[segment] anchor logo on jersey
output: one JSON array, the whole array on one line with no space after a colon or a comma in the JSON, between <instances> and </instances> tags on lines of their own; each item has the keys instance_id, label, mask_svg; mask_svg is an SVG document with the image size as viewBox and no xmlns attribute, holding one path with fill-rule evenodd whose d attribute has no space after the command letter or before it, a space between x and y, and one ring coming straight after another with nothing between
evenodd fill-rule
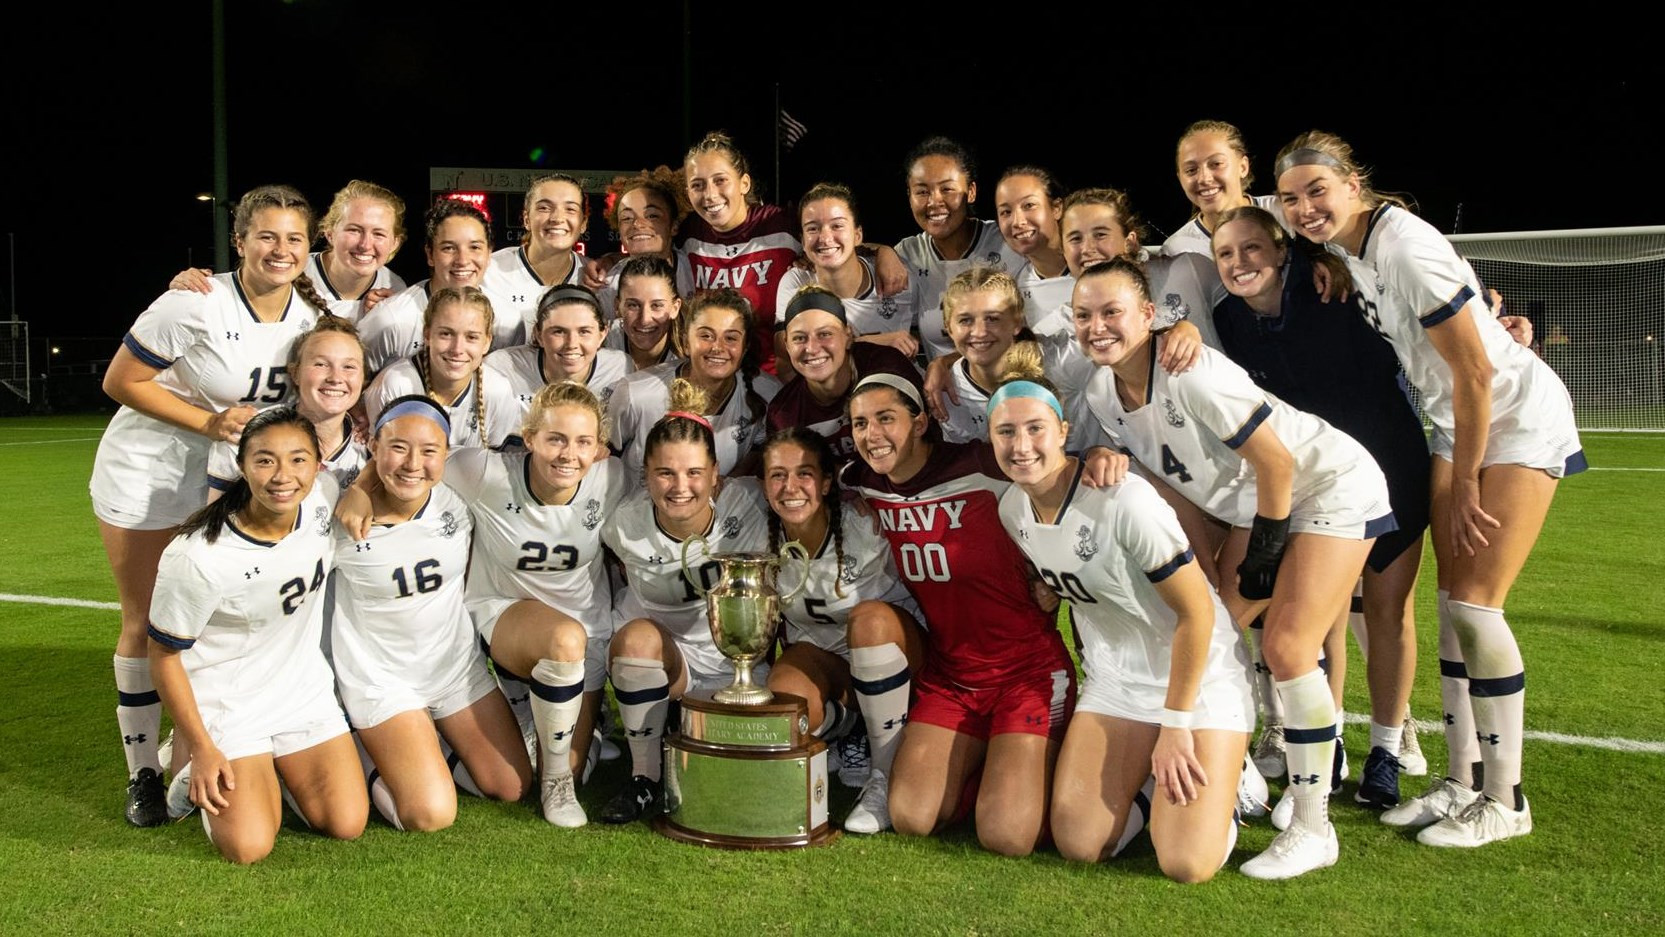
<instances>
[{"instance_id":1,"label":"anchor logo on jersey","mask_svg":"<svg viewBox=\"0 0 1665 937\"><path fill-rule=\"evenodd\" d=\"M732 437L734 442L737 446L743 444L746 438L751 431L751 427L747 425L740 425L732 429Z\"/></svg>"},{"instance_id":2,"label":"anchor logo on jersey","mask_svg":"<svg viewBox=\"0 0 1665 937\"><path fill-rule=\"evenodd\" d=\"M1163 403L1166 419L1169 425L1177 428L1185 426L1184 415L1180 413L1173 403L1171 399L1164 398Z\"/></svg>"},{"instance_id":3,"label":"anchor logo on jersey","mask_svg":"<svg viewBox=\"0 0 1665 937\"><path fill-rule=\"evenodd\" d=\"M450 511L446 511L441 514L442 526L439 534L445 538L450 538L459 530L455 515Z\"/></svg>"},{"instance_id":4,"label":"anchor logo on jersey","mask_svg":"<svg viewBox=\"0 0 1665 937\"><path fill-rule=\"evenodd\" d=\"M318 525L317 532L319 536L329 536L331 531L330 509L324 506L320 506L315 509L315 521Z\"/></svg>"},{"instance_id":5,"label":"anchor logo on jersey","mask_svg":"<svg viewBox=\"0 0 1665 937\"><path fill-rule=\"evenodd\" d=\"M893 318L899 309L893 297L882 297L880 302L879 313L881 317L887 320Z\"/></svg>"},{"instance_id":6,"label":"anchor logo on jersey","mask_svg":"<svg viewBox=\"0 0 1665 937\"><path fill-rule=\"evenodd\" d=\"M1078 541L1074 547L1074 551L1078 558L1084 562L1090 560L1099 550L1098 544L1093 540L1091 528L1087 525L1082 525L1078 532Z\"/></svg>"},{"instance_id":7,"label":"anchor logo on jersey","mask_svg":"<svg viewBox=\"0 0 1665 937\"><path fill-rule=\"evenodd\" d=\"M992 266L1003 269L1001 262L1000 251L989 251L986 257L987 263Z\"/></svg>"},{"instance_id":8,"label":"anchor logo on jersey","mask_svg":"<svg viewBox=\"0 0 1665 937\"><path fill-rule=\"evenodd\" d=\"M1181 296L1176 293L1169 293L1164 296L1163 302L1164 308L1168 310L1170 321L1175 322L1189 317L1188 307Z\"/></svg>"},{"instance_id":9,"label":"anchor logo on jersey","mask_svg":"<svg viewBox=\"0 0 1665 937\"><path fill-rule=\"evenodd\" d=\"M720 537L733 537L738 535L741 528L741 524L739 518L734 515L728 515L722 521L720 527Z\"/></svg>"},{"instance_id":10,"label":"anchor logo on jersey","mask_svg":"<svg viewBox=\"0 0 1665 937\"><path fill-rule=\"evenodd\" d=\"M582 520L582 524L586 530L593 530L599 524L601 519L599 514L600 504L598 499L590 498L585 505L587 512Z\"/></svg>"},{"instance_id":11,"label":"anchor logo on jersey","mask_svg":"<svg viewBox=\"0 0 1665 937\"><path fill-rule=\"evenodd\" d=\"M853 584L857 579L856 560L852 557L847 555L841 560L838 577L839 581L845 584Z\"/></svg>"}]
</instances>

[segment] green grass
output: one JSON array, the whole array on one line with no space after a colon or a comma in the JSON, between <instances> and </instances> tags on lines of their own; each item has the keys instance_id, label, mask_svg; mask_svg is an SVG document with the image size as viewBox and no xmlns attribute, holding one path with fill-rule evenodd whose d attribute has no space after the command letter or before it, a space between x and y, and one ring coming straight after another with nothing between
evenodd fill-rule
<instances>
[{"instance_id":1,"label":"green grass","mask_svg":"<svg viewBox=\"0 0 1665 937\"><path fill-rule=\"evenodd\" d=\"M928 840L847 837L828 847L785 855L706 850L662 840L644 825L559 831L538 820L532 807L465 800L454 828L434 835L400 834L374 820L361 841L337 844L288 826L269 860L249 869L219 862L195 820L158 830L131 830L121 819L123 769L112 716L110 661L116 630L115 612L0 602L0 659L6 663L0 713L0 933L234 932L589 933L1012 933L1197 932L1208 927L1291 933L1321 926L1324 932L1657 933L1665 921L1664 883L1651 808L1665 785L1665 757L1527 742L1527 773L1537 831L1530 837L1465 854L1423 848L1351 804L1351 789L1333 803L1343 858L1338 867L1285 884L1253 883L1234 870L1273 836L1263 820L1243 830L1231 867L1210 885L1185 889L1162 879L1147 844L1104 866L1070 864L1049 853L1014 861L981 853L968 827ZM1665 574L1665 547L1657 531L1665 473L1608 471L1580 475L1562 486L1544 535L1509 605L1529 669L1528 726L1567 733L1658 740L1665 736L1665 627L1653 596ZM39 445L0 445L0 591L112 601L115 597L88 502L86 482L102 417L0 420L0 443L47 441ZM1613 435L1585 439L1592 465L1665 468L1665 437ZM1423 719L1438 713L1430 566L1420 587L1421 664L1414 703ZM593 814L621 778L618 766L606 766L583 796ZM1364 712L1362 664L1354 658L1348 709ZM1364 756L1365 734L1354 726L1347 739L1356 766ZM1422 737L1436 771L1445 759L1437 736ZM840 788L833 810L840 817L853 796Z\"/></svg>"}]
</instances>

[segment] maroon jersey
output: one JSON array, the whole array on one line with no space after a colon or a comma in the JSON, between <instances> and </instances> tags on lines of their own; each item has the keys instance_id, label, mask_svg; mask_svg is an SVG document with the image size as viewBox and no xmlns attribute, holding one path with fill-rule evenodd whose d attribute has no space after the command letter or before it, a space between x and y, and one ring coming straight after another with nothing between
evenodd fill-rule
<instances>
[{"instance_id":1,"label":"maroon jersey","mask_svg":"<svg viewBox=\"0 0 1665 937\"><path fill-rule=\"evenodd\" d=\"M826 404L817 401L801 376L790 380L770 402L767 409L767 425L771 433L792 426L800 426L813 430L828 439L836 456L843 462L855 458L846 411L848 392L836 400ZM863 376L876 373L888 373L903 377L913 383L923 397L923 388L918 370L905 355L891 347L868 342L857 341L848 352L857 372L849 385L852 389Z\"/></svg>"},{"instance_id":2,"label":"maroon jersey","mask_svg":"<svg viewBox=\"0 0 1665 937\"><path fill-rule=\"evenodd\" d=\"M962 687L985 688L1056 670L1073 668L1053 618L1034 605L1025 558L1004 529L998 513L999 498L1011 483L997 466L989 443L937 443L924 467L904 484L894 484L859 460L846 467L842 481L868 499L889 542L898 571L924 613L928 624L928 665Z\"/></svg>"},{"instance_id":3,"label":"maroon jersey","mask_svg":"<svg viewBox=\"0 0 1665 937\"><path fill-rule=\"evenodd\" d=\"M695 290L730 288L740 292L752 306L755 316L755 328L765 369L774 373L773 324L776 318L776 294L779 281L801 253L797 223L784 211L775 205L750 205L744 222L728 232L719 232L696 214L685 219L679 232L679 246L684 250L693 272Z\"/></svg>"}]
</instances>

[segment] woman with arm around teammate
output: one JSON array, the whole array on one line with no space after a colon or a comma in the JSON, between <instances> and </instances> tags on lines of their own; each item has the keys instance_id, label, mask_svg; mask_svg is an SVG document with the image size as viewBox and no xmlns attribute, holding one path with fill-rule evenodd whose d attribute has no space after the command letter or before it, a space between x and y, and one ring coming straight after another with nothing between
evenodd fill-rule
<instances>
[{"instance_id":1,"label":"woman with arm around teammate","mask_svg":"<svg viewBox=\"0 0 1665 937\"><path fill-rule=\"evenodd\" d=\"M1194 369L1174 376L1156 366L1157 342L1150 331L1157 314L1141 267L1123 257L1087 268L1077 282L1073 303L1079 342L1099 367L1086 399L1104 430L1155 475L1203 511L1233 526L1220 553L1220 591L1234 620L1241 624L1265 610L1265 655L1285 710L1285 734L1294 812L1293 821L1261 855L1244 864L1243 873L1258 878L1288 878L1335 863L1340 848L1326 814L1335 734L1335 706L1318 660L1324 637L1346 606L1375 537L1394 529L1385 480L1367 452L1348 436L1266 394L1229 360L1206 347Z\"/></svg>"},{"instance_id":2,"label":"woman with arm around teammate","mask_svg":"<svg viewBox=\"0 0 1665 937\"><path fill-rule=\"evenodd\" d=\"M364 781L342 711L335 697L333 676L320 648L324 586L333 558L330 514L338 491L332 478L319 473L318 447L310 422L290 408L278 407L254 416L243 429L237 454L243 476L225 496L189 518L162 558L148 626L152 674L192 760L175 780L203 810L207 835L225 859L239 863L257 862L270 852L281 823L281 786L286 786L298 814L314 829L334 838L351 839L361 834L369 812Z\"/></svg>"},{"instance_id":3,"label":"woman with arm around teammate","mask_svg":"<svg viewBox=\"0 0 1665 937\"><path fill-rule=\"evenodd\" d=\"M794 426L773 434L763 448L763 487L770 506L770 550L795 540L810 557L805 589L781 607L786 648L770 670L768 688L807 699L810 721L819 737L834 738L854 702L865 720L870 765L858 801L843 824L847 832L876 833L890 828L888 779L907 716L912 675L922 664L926 650L917 606L898 577L888 546L853 504L843 502L836 476L840 466L828 440L812 429Z\"/></svg>"},{"instance_id":4,"label":"woman with arm around teammate","mask_svg":"<svg viewBox=\"0 0 1665 937\"><path fill-rule=\"evenodd\" d=\"M388 363L364 393L366 414L373 423L392 401L410 394L429 396L447 411L452 447L487 446L508 436L514 415L488 407L484 364L495 319L493 305L485 293L472 287L438 289L429 299L422 320L422 345L412 356Z\"/></svg>"},{"instance_id":5,"label":"woman with arm around teammate","mask_svg":"<svg viewBox=\"0 0 1665 937\"><path fill-rule=\"evenodd\" d=\"M1520 786L1525 677L1519 648L1502 609L1538 535L1560 478L1586 468L1566 389L1554 372L1511 337L1484 307L1475 272L1434 228L1374 190L1347 143L1329 133L1311 130L1281 150L1276 164L1278 194L1293 230L1344 257L1362 290L1366 318L1391 343L1409 379L1423 394L1423 411L1433 424L1430 520L1439 578L1441 687L1447 722L1448 774L1426 793L1383 814L1388 825L1423 827L1418 840L1429 845L1473 847L1531 832L1531 813ZM1476 764L1484 765L1483 782L1477 792Z\"/></svg>"},{"instance_id":6,"label":"woman with arm around teammate","mask_svg":"<svg viewBox=\"0 0 1665 937\"><path fill-rule=\"evenodd\" d=\"M480 210L459 200L441 199L426 214L424 252L433 277L417 283L378 304L357 323L370 374L376 374L393 363L416 353L423 345L424 315L433 294L446 289L483 288L486 272L491 260L491 238L488 220Z\"/></svg>"},{"instance_id":7,"label":"woman with arm around teammate","mask_svg":"<svg viewBox=\"0 0 1665 937\"><path fill-rule=\"evenodd\" d=\"M235 442L258 406L283 401L289 388L286 364L294 337L310 328L326 304L302 272L312 238L313 213L302 194L286 186L263 186L241 197L234 213L234 243L241 259L237 270L211 278L207 294L177 290L163 295L134 323L105 373L103 390L122 405L100 441L90 484L93 507L120 597L122 626L114 662L118 695L117 719L126 754L129 779L126 816L136 826L154 826L166 821L162 769L157 754L161 707L145 661L148 614L159 559L180 525L206 503L208 457L212 441Z\"/></svg>"},{"instance_id":8,"label":"woman with arm around teammate","mask_svg":"<svg viewBox=\"0 0 1665 937\"><path fill-rule=\"evenodd\" d=\"M1254 719L1245 652L1228 614L1196 562L1172 510L1142 477L1127 478L1118 486L1094 489L1079 484L1083 465L1063 450L1067 427L1061 402L1040 380L1040 359L1030 350L1009 355L1004 370L1011 379L999 386L987 409L996 460L1014 482L999 502L1002 523L1047 583L1070 600L1071 622L1082 645L1084 686L1059 753L1050 827L1064 857L1093 863L1115 855L1148 820L1159 863L1167 876L1183 883L1207 881L1226 860L1236 839L1236 784ZM1144 786L1154 773L1157 797L1149 798Z\"/></svg>"}]
</instances>

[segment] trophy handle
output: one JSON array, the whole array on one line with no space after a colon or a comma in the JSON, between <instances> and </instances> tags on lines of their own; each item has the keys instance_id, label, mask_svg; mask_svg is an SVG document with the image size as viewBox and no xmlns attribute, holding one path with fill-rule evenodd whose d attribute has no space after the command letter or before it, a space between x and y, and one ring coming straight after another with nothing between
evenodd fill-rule
<instances>
[{"instance_id":1,"label":"trophy handle","mask_svg":"<svg viewBox=\"0 0 1665 937\"><path fill-rule=\"evenodd\" d=\"M710 557L709 545L704 535L697 535L684 541L681 553L681 565L685 580L702 597L706 596L709 590L704 586L702 577L696 571L691 571L688 562L689 548L698 542Z\"/></svg>"},{"instance_id":2,"label":"trophy handle","mask_svg":"<svg viewBox=\"0 0 1665 937\"><path fill-rule=\"evenodd\" d=\"M789 602L803 592L808 584L810 557L806 549L801 542L795 540L782 545L778 551L782 566L790 558L795 555L798 559L801 573L798 585L791 592L780 597L780 603ZM776 579L778 585L779 575L777 570Z\"/></svg>"}]
</instances>

